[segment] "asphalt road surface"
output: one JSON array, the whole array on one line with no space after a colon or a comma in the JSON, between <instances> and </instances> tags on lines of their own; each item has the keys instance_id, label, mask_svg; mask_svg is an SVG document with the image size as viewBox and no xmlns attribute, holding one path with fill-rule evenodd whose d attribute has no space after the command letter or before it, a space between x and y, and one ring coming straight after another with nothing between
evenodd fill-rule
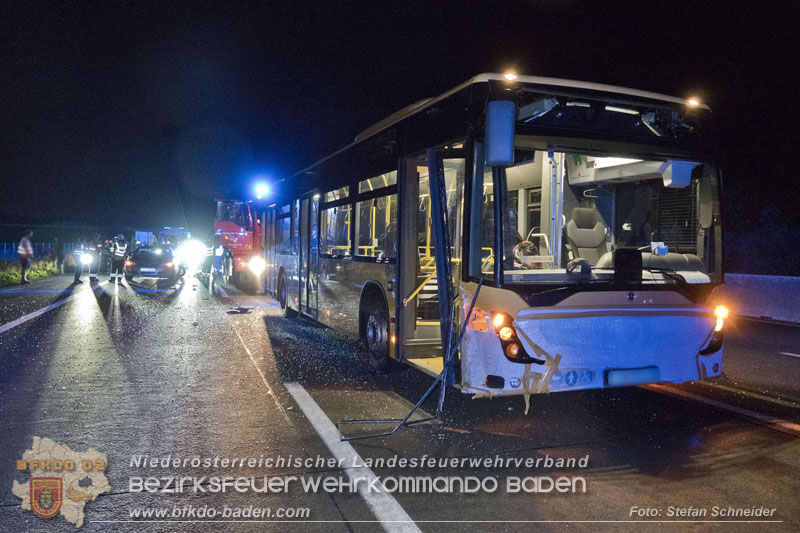
<instances>
[{"instance_id":1,"label":"asphalt road surface","mask_svg":"<svg viewBox=\"0 0 800 533\"><path fill-rule=\"evenodd\" d=\"M395 436L341 443L335 426L338 420L404 417L433 380L411 369L383 375L372 373L356 341L305 319L282 319L274 301L266 296L245 296L229 286L211 292L203 279L189 278L174 287L149 281L70 286L71 275L37 281L26 287L0 290L0 531L75 531L62 516L44 520L23 509L11 490L13 481L26 481L16 464L35 437L49 438L78 452L93 448L108 456L107 478L113 490L86 504L84 531L254 531L530 531L660 529L691 529L797 531L800 512L800 327L734 319L727 326L723 379L703 383L562 393L532 398L531 412L525 416L522 398L476 400L449 389L443 418L399 430ZM212 492L209 478L199 484L207 491L131 492L132 478L239 477L288 481L288 490ZM404 477L476 478L485 484L476 492L402 490L370 492L371 480ZM559 478L584 478L585 492L509 492L514 477ZM460 466L362 465L371 460L450 458ZM712 517L713 508L774 508L769 517ZM301 479L362 480L354 492L346 485L304 490ZM191 460L185 465L136 466L138 456ZM222 517L224 509L269 509L269 517ZM286 464L222 465L222 458L290 460ZM391 426L343 425L346 435L365 435ZM556 467L547 461L588 458L586 466ZM193 458L221 458L209 467L192 467ZM201 508L219 513L213 518L197 516ZM512 460L528 460L536 466L515 465ZM692 510L706 509L706 516L692 516Z\"/></svg>"}]
</instances>

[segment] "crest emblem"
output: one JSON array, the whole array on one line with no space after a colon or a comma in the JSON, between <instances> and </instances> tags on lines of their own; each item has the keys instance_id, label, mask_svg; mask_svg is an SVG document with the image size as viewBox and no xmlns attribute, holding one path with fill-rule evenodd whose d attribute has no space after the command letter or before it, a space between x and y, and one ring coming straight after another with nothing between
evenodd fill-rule
<instances>
[{"instance_id":1,"label":"crest emblem","mask_svg":"<svg viewBox=\"0 0 800 533\"><path fill-rule=\"evenodd\" d=\"M63 500L63 482L62 478L55 478L33 477L30 480L30 502L31 508L36 515L44 518L48 518L57 515L61 508Z\"/></svg>"}]
</instances>

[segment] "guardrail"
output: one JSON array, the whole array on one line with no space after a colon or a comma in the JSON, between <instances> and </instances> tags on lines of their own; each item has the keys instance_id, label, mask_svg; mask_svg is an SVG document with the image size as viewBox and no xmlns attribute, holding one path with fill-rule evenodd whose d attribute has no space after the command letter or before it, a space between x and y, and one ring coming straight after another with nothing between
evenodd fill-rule
<instances>
[{"instance_id":1,"label":"guardrail","mask_svg":"<svg viewBox=\"0 0 800 533\"><path fill-rule=\"evenodd\" d=\"M740 274L726 274L723 292L733 313L744 317L763 318L788 322L800 323L800 277L790 276L775 276Z\"/></svg>"},{"instance_id":2,"label":"guardrail","mask_svg":"<svg viewBox=\"0 0 800 533\"><path fill-rule=\"evenodd\" d=\"M18 242L9 243L0 243L0 260L15 260L19 257L17 253L18 247ZM42 259L55 252L54 251L52 242L33 242L32 246L34 250L34 259ZM70 255L78 243L71 243L64 242L64 250L65 256Z\"/></svg>"}]
</instances>

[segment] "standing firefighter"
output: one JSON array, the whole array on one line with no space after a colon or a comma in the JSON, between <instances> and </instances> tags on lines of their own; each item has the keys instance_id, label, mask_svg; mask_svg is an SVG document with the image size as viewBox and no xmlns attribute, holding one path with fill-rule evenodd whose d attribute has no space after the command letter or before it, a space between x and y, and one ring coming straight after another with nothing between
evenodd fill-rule
<instances>
[{"instance_id":1,"label":"standing firefighter","mask_svg":"<svg viewBox=\"0 0 800 533\"><path fill-rule=\"evenodd\" d=\"M117 279L121 280L124 275L125 264L128 248L128 244L123 235L119 233L114 240L111 246L111 257L112 263L110 275L110 279Z\"/></svg>"},{"instance_id":2,"label":"standing firefighter","mask_svg":"<svg viewBox=\"0 0 800 533\"><path fill-rule=\"evenodd\" d=\"M21 284L27 284L31 282L27 278L27 274L30 268L34 253L30 239L34 233L30 230L26 230L18 245L18 255L21 265Z\"/></svg>"},{"instance_id":3,"label":"standing firefighter","mask_svg":"<svg viewBox=\"0 0 800 533\"><path fill-rule=\"evenodd\" d=\"M80 278L84 268L88 263L88 259L84 260L84 255L87 251L87 246L85 237L81 236L76 246L73 250L73 256L75 264L75 271L74 284L83 283L83 282Z\"/></svg>"},{"instance_id":4,"label":"standing firefighter","mask_svg":"<svg viewBox=\"0 0 800 533\"><path fill-rule=\"evenodd\" d=\"M87 263L90 283L97 281L97 274L100 268L102 242L99 234L96 234L87 244L85 254L91 258Z\"/></svg>"}]
</instances>

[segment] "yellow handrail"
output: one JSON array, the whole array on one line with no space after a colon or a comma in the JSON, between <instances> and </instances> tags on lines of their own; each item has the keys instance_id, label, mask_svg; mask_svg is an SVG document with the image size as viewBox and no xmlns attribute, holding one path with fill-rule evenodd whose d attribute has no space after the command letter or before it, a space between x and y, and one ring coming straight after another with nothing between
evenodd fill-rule
<instances>
[{"instance_id":1,"label":"yellow handrail","mask_svg":"<svg viewBox=\"0 0 800 533\"><path fill-rule=\"evenodd\" d=\"M408 297L403 299L403 306L406 307L419 293L430 281L436 273L435 269L431 274L428 275L421 285L414 290Z\"/></svg>"}]
</instances>

